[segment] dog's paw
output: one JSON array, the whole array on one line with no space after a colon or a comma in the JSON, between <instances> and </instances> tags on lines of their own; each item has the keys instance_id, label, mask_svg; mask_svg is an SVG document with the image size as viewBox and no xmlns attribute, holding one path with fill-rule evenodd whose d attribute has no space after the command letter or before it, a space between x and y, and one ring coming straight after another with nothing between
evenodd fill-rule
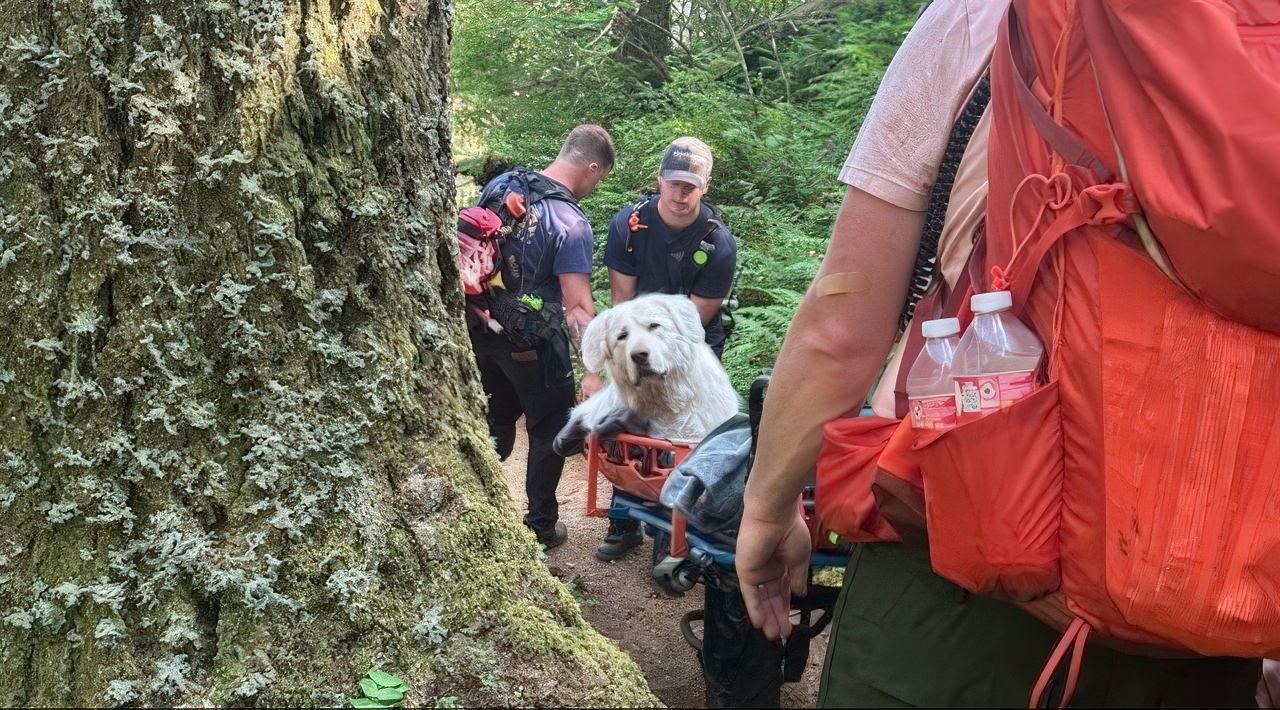
<instances>
[{"instance_id":1,"label":"dog's paw","mask_svg":"<svg viewBox=\"0 0 1280 710\"><path fill-rule=\"evenodd\" d=\"M568 423L559 433L553 441L552 448L556 455L566 457L582 454L586 438L589 433L588 429L579 420Z\"/></svg>"},{"instance_id":2,"label":"dog's paw","mask_svg":"<svg viewBox=\"0 0 1280 710\"><path fill-rule=\"evenodd\" d=\"M608 438L624 432L645 436L651 435L654 430L654 422L637 411L628 407L620 407L607 413L592 429L593 434L602 438Z\"/></svg>"}]
</instances>

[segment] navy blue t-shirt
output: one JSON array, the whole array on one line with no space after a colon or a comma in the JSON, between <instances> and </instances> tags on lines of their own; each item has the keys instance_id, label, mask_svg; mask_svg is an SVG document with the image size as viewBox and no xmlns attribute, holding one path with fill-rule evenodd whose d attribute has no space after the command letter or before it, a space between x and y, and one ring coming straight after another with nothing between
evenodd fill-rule
<instances>
[{"instance_id":1,"label":"navy blue t-shirt","mask_svg":"<svg viewBox=\"0 0 1280 710\"><path fill-rule=\"evenodd\" d=\"M635 207L628 206L616 214L610 224L605 253L605 262L608 267L628 276L638 277L636 294L659 293L693 295L710 299L722 299L728 296L732 288L736 265L736 240L726 229L711 222L713 211L703 203L698 218L689 226L675 233L662 220L657 209L658 200L656 196L640 207L640 223L648 226L631 233L628 221ZM719 352L726 337L719 311L706 326L706 342Z\"/></svg>"},{"instance_id":2,"label":"navy blue t-shirt","mask_svg":"<svg viewBox=\"0 0 1280 710\"><path fill-rule=\"evenodd\" d=\"M504 260L503 277L505 285L515 293L522 295L536 291L552 295L555 300L563 301L558 276L565 273L590 273L592 264L593 234L588 220L578 203L547 197L535 203L530 209L521 229L511 235L502 249ZM482 205L495 198L502 199L508 190L522 193L522 186L507 172L491 180L484 189L478 202Z\"/></svg>"}]
</instances>

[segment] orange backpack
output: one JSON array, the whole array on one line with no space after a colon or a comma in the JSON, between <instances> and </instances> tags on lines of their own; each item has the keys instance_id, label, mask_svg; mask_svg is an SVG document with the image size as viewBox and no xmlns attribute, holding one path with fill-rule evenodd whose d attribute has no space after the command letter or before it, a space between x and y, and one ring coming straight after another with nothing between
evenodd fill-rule
<instances>
[{"instance_id":1,"label":"orange backpack","mask_svg":"<svg viewBox=\"0 0 1280 710\"><path fill-rule=\"evenodd\" d=\"M1213 656L1280 657L1280 263L1280 18L1280 3L1243 0L1014 0L992 58L988 213L983 243L972 258L973 288L939 299L967 326L969 290L1010 289L1015 312L1040 335L1046 349L1039 390L998 413L944 432L922 432L880 417L829 423L818 468L818 507L827 526L853 541L896 540L908 535L892 522L923 512L933 569L967 590L1012 600L1067 631L1052 661L1093 633L1140 647ZM938 316L937 304L921 304L916 321Z\"/></svg>"}]
</instances>

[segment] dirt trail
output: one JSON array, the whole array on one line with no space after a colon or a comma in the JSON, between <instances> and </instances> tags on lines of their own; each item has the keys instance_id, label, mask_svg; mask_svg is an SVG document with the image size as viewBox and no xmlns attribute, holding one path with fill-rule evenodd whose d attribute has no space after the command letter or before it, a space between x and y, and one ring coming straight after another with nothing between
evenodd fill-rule
<instances>
[{"instance_id":1,"label":"dirt trail","mask_svg":"<svg viewBox=\"0 0 1280 710\"><path fill-rule=\"evenodd\" d=\"M652 542L649 538L625 557L610 563L599 562L593 555L607 528L606 520L585 517L587 465L583 457L569 458L557 492L560 505L560 515L570 534L566 543L546 553L548 567L575 591L585 615L598 630L612 639L640 665L654 694L670 707L703 707L705 687L695 651L686 643L679 629L679 619L688 611L702 608L702 585L679 598L666 598L650 580ZM827 638L821 636L814 640L804 678L798 683L784 683L782 691L782 708L814 707ZM523 512L527 500L524 491L527 444L522 421L517 425L518 436L514 452L501 466L513 498Z\"/></svg>"}]
</instances>

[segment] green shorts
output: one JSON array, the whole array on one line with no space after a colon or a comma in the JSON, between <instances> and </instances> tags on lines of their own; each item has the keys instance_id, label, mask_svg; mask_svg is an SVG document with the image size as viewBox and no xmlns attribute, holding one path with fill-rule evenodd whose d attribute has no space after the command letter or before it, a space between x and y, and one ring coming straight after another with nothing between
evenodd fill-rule
<instances>
[{"instance_id":1,"label":"green shorts","mask_svg":"<svg viewBox=\"0 0 1280 710\"><path fill-rule=\"evenodd\" d=\"M931 571L927 550L881 543L858 545L852 553L832 624L817 707L1006 706L1026 707L1031 688L1059 635L1015 606L991 598L969 594ZM1091 645L1086 652L1079 683L1071 705L1079 707L1231 707L1256 706L1255 691L1261 670L1260 660L1221 658L1167 660L1126 655Z\"/></svg>"}]
</instances>

